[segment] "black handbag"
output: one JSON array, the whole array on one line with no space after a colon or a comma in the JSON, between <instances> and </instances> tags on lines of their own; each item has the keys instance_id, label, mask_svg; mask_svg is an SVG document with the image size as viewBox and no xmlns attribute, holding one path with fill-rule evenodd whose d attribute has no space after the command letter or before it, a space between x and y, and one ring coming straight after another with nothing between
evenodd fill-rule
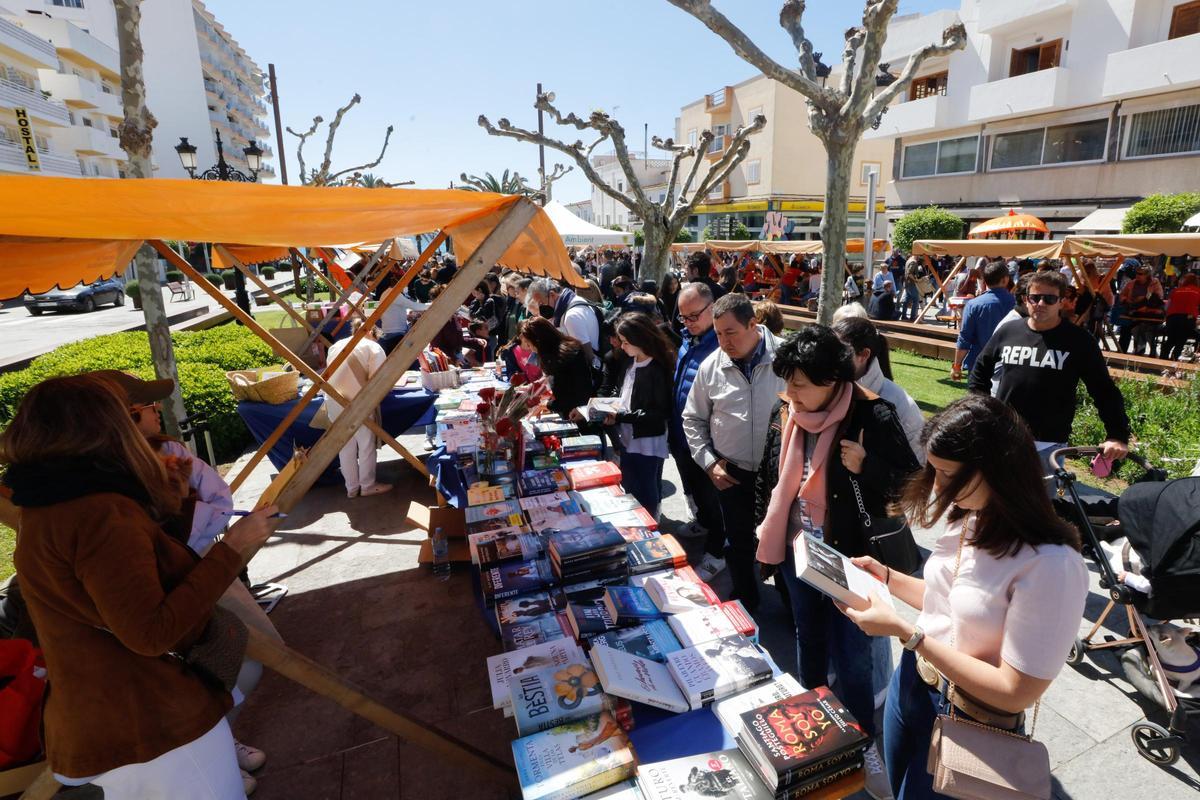
<instances>
[{"instance_id":1,"label":"black handbag","mask_svg":"<svg viewBox=\"0 0 1200 800\"><path fill-rule=\"evenodd\" d=\"M914 574L922 565L923 559L910 527L904 517L872 517L866 511L859 484L851 473L849 479L854 492L860 517L860 524L863 537L866 541L868 554L876 560L893 570L907 574Z\"/></svg>"}]
</instances>

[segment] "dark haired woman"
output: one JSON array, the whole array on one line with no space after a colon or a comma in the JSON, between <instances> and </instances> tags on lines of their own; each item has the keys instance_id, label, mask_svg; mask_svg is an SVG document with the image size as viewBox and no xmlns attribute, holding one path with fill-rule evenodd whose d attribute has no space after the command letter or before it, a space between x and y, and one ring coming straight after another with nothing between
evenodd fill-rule
<instances>
[{"instance_id":1,"label":"dark haired woman","mask_svg":"<svg viewBox=\"0 0 1200 800\"><path fill-rule=\"evenodd\" d=\"M549 410L567 419L571 410L586 403L592 394L592 373L588 358L579 340L564 335L547 319L539 316L526 319L519 325L518 336L520 346L527 351L536 354L539 367L548 378L553 399L548 405Z\"/></svg>"},{"instance_id":2,"label":"dark haired woman","mask_svg":"<svg viewBox=\"0 0 1200 800\"><path fill-rule=\"evenodd\" d=\"M834 322L832 329L841 341L851 349L854 366L855 380L860 386L892 404L900 421L906 437L919 462L924 463L924 449L919 441L926 421L918 405L905 390L893 381L890 363L890 353L887 341L869 319L858 317L845 317Z\"/></svg>"},{"instance_id":3,"label":"dark haired woman","mask_svg":"<svg viewBox=\"0 0 1200 800\"><path fill-rule=\"evenodd\" d=\"M14 558L26 602L44 651L50 687L43 714L46 749L51 768L61 784L97 784L110 800L153 797L219 800L246 796L226 715L231 702L229 693L202 678L170 653L184 652L203 635L219 597L236 578L245 561L270 535L272 506L239 521L201 558L163 530L164 522L178 521L188 489L185 475L166 466L134 424L126 399L106 377L87 374L46 380L29 390L0 441L0 460L8 466L4 479L21 511L20 536Z\"/></svg>"},{"instance_id":4,"label":"dark haired woman","mask_svg":"<svg viewBox=\"0 0 1200 800\"><path fill-rule=\"evenodd\" d=\"M666 336L650 316L640 313L627 313L618 318L615 327L621 350L629 357L620 386L619 398L625 411L609 417L605 424L615 424L622 449L621 467L623 487L634 495L651 515L657 517L661 500L662 475L664 462L669 453L665 426L672 411L672 391L675 350Z\"/></svg>"},{"instance_id":5,"label":"dark haired woman","mask_svg":"<svg viewBox=\"0 0 1200 800\"><path fill-rule=\"evenodd\" d=\"M847 616L869 635L898 637L906 650L889 689L884 718L884 745L891 786L898 800L939 798L926 767L931 731L937 714L950 710L945 694L947 680L955 685L954 706L967 716L989 725L1017 731L1023 725L1022 712L1040 698L1062 667L1077 633L1087 594L1087 571L1081 558L1078 532L1056 515L1041 480L1041 462L1028 428L1010 407L992 397L970 394L932 418L925 433L927 465L905 490L901 503L910 518L928 528L944 516L950 523L925 564L922 578L893 573L870 557L854 560L888 585L891 594L921 612L915 624L903 620L892 607L876 602L866 611L846 610Z\"/></svg>"},{"instance_id":6,"label":"dark haired woman","mask_svg":"<svg viewBox=\"0 0 1200 800\"><path fill-rule=\"evenodd\" d=\"M661 316L678 336L683 328L677 318L678 310L678 297L681 287L678 276L673 272L667 272L663 278L657 294L658 307Z\"/></svg>"},{"instance_id":7,"label":"dark haired woman","mask_svg":"<svg viewBox=\"0 0 1200 800\"><path fill-rule=\"evenodd\" d=\"M785 382L785 399L775 406L756 483L755 500L759 542L757 557L764 580L780 568L790 597L795 628L800 683L806 686L824 685L830 664L837 679L838 695L869 736L875 733L870 638L843 616L828 597L797 578L792 547L794 537L807 528L845 556L861 556L867 552L856 495L861 496L865 512L873 517L887 517L886 508L906 478L919 467L891 405L855 385L852 355L830 328L813 324L790 336L776 350L772 368ZM873 795L880 796L887 783L874 746L867 753L867 787Z\"/></svg>"}]
</instances>

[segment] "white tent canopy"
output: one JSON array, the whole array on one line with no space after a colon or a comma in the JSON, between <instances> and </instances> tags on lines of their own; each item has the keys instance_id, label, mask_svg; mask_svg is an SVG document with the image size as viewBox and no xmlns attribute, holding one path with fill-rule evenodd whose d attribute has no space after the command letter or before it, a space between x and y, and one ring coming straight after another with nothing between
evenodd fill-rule
<instances>
[{"instance_id":1,"label":"white tent canopy","mask_svg":"<svg viewBox=\"0 0 1200 800\"><path fill-rule=\"evenodd\" d=\"M544 210L557 230L564 244L568 246L577 246L628 245L633 243L634 237L632 233L612 230L591 224L575 215L559 202L551 200L545 205Z\"/></svg>"},{"instance_id":2,"label":"white tent canopy","mask_svg":"<svg viewBox=\"0 0 1200 800\"><path fill-rule=\"evenodd\" d=\"M1069 230L1103 233L1120 233L1125 215L1130 210L1129 206L1121 208L1100 208L1092 212L1078 222L1071 225Z\"/></svg>"},{"instance_id":3,"label":"white tent canopy","mask_svg":"<svg viewBox=\"0 0 1200 800\"><path fill-rule=\"evenodd\" d=\"M1185 222L1183 227L1186 229L1189 228L1200 228L1200 212L1191 217Z\"/></svg>"}]
</instances>

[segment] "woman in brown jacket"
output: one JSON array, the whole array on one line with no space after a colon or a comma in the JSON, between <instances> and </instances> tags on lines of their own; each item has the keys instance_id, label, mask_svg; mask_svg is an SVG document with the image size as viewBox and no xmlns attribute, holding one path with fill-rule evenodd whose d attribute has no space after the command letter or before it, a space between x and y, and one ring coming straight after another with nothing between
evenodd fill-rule
<instances>
[{"instance_id":1,"label":"woman in brown jacket","mask_svg":"<svg viewBox=\"0 0 1200 800\"><path fill-rule=\"evenodd\" d=\"M0 461L8 466L4 479L22 513L15 563L47 663L49 689L44 710L45 749L56 778L72 786L89 782L102 787L108 799L162 797L213 800L245 797L232 737L224 715L230 705L230 694L203 679L176 657L202 636L216 601L236 577L244 561L270 535L272 507L241 520L201 559L162 530L162 523L179 514L187 488L184 477L171 474L134 425L124 400L104 378L85 375L46 380L27 392L12 423L0 438Z\"/></svg>"}]
</instances>

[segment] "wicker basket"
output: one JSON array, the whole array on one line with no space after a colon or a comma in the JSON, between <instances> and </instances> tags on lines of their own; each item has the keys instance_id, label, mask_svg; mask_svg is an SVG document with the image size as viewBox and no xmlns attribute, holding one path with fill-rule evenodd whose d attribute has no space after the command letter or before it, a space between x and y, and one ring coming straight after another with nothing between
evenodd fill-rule
<instances>
[{"instance_id":1,"label":"wicker basket","mask_svg":"<svg viewBox=\"0 0 1200 800\"><path fill-rule=\"evenodd\" d=\"M272 404L281 404L293 401L297 398L299 374L295 371L284 372L281 368L262 368L264 369L232 371L225 373L236 401L258 402ZM262 377L269 372L269 377Z\"/></svg>"},{"instance_id":2,"label":"wicker basket","mask_svg":"<svg viewBox=\"0 0 1200 800\"><path fill-rule=\"evenodd\" d=\"M421 372L421 380L422 384L427 390L435 392L446 389L456 388L461 385L459 371L455 366L443 372Z\"/></svg>"}]
</instances>

